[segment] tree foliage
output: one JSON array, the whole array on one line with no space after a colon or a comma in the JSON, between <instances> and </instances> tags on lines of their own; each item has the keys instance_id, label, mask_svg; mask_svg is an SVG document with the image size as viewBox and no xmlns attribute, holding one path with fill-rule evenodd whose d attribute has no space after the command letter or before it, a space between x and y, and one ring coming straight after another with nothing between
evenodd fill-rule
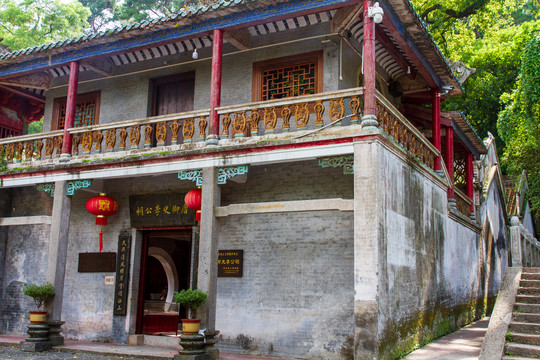
<instances>
[{"instance_id":1,"label":"tree foliage","mask_svg":"<svg viewBox=\"0 0 540 360\"><path fill-rule=\"evenodd\" d=\"M0 0L0 38L3 38L2 44L7 46L12 50L16 50L73 37L80 36L88 25L86 21L91 12L76 0Z\"/></svg>"},{"instance_id":2,"label":"tree foliage","mask_svg":"<svg viewBox=\"0 0 540 360\"><path fill-rule=\"evenodd\" d=\"M529 187L527 196L530 201L533 210L540 211L540 35L530 41L525 48L522 55L521 71L516 89L510 94L505 94L502 98L507 106L500 114L497 125L499 132L506 144L503 160L507 165L509 173L515 176L520 176L523 170L527 172Z\"/></svg>"}]
</instances>

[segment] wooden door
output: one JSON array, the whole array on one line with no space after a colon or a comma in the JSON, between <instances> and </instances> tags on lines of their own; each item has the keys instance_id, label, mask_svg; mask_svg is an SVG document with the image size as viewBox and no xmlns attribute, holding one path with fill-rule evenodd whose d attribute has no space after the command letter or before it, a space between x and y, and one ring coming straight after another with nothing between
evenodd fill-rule
<instances>
[{"instance_id":1,"label":"wooden door","mask_svg":"<svg viewBox=\"0 0 540 360\"><path fill-rule=\"evenodd\" d=\"M153 107L152 116L171 114L190 111L194 109L194 72L190 72L156 79L153 81L154 85Z\"/></svg>"}]
</instances>

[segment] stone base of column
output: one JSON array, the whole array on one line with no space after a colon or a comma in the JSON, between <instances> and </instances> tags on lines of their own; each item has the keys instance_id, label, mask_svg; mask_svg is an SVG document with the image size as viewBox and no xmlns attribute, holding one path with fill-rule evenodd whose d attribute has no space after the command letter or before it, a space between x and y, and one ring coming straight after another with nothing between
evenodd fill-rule
<instances>
[{"instance_id":1,"label":"stone base of column","mask_svg":"<svg viewBox=\"0 0 540 360\"><path fill-rule=\"evenodd\" d=\"M204 347L205 352L209 355L212 360L218 360L220 359L219 354L219 350L215 346L219 341L220 340L216 338L220 332L216 330L217 331L210 331L206 330L205 333L206 339L206 343Z\"/></svg>"},{"instance_id":2,"label":"stone base of column","mask_svg":"<svg viewBox=\"0 0 540 360\"><path fill-rule=\"evenodd\" d=\"M180 337L179 344L182 348L182 350L179 350L179 354L174 356L173 360L211 360L210 356L206 353L204 349L205 345L204 340L204 336L196 334L192 335L181 334Z\"/></svg>"},{"instance_id":3,"label":"stone base of column","mask_svg":"<svg viewBox=\"0 0 540 360\"><path fill-rule=\"evenodd\" d=\"M71 154L67 154L68 153L64 154L61 154L59 160L59 162L69 162L71 157Z\"/></svg>"},{"instance_id":4,"label":"stone base of column","mask_svg":"<svg viewBox=\"0 0 540 360\"><path fill-rule=\"evenodd\" d=\"M376 115L368 114L363 116L362 115L361 125L363 130L369 131L378 130L378 127L379 123L378 123Z\"/></svg>"},{"instance_id":5,"label":"stone base of column","mask_svg":"<svg viewBox=\"0 0 540 360\"><path fill-rule=\"evenodd\" d=\"M449 206L450 206L452 210L457 211L457 204L455 199L453 198L449 198L448 200Z\"/></svg>"},{"instance_id":6,"label":"stone base of column","mask_svg":"<svg viewBox=\"0 0 540 360\"><path fill-rule=\"evenodd\" d=\"M66 322L62 321L47 321L47 325L48 324L50 328L49 341L51 342L52 346L55 346L64 345L64 337L60 335L61 331L62 331L61 326Z\"/></svg>"},{"instance_id":7,"label":"stone base of column","mask_svg":"<svg viewBox=\"0 0 540 360\"><path fill-rule=\"evenodd\" d=\"M27 332L30 336L30 338L25 339L25 341L20 342L20 350L30 352L40 352L52 349L52 345L49 339L49 326L46 324L31 324L27 326L28 328Z\"/></svg>"},{"instance_id":8,"label":"stone base of column","mask_svg":"<svg viewBox=\"0 0 540 360\"><path fill-rule=\"evenodd\" d=\"M213 146L217 146L219 142L219 136L217 135L208 135L206 139L206 145L211 147Z\"/></svg>"}]
</instances>

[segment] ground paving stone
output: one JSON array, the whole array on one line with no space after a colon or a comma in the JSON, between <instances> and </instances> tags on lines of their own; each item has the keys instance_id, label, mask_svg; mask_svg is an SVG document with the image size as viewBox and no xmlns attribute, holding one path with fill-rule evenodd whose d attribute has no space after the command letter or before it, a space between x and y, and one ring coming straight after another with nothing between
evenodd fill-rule
<instances>
[{"instance_id":1,"label":"ground paving stone","mask_svg":"<svg viewBox=\"0 0 540 360\"><path fill-rule=\"evenodd\" d=\"M127 359L136 359L133 357L104 355L91 354L87 353L70 353L55 351L54 350L37 353L26 352L19 350L17 345L6 346L4 345L0 345L0 360L38 359L47 360L70 360L74 359L81 360L104 360ZM141 359L139 356L137 359Z\"/></svg>"}]
</instances>

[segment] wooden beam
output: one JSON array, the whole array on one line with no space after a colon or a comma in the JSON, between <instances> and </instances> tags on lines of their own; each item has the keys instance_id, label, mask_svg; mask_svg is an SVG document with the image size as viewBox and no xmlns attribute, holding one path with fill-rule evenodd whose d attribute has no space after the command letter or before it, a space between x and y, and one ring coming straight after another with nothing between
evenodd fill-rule
<instances>
[{"instance_id":1,"label":"wooden beam","mask_svg":"<svg viewBox=\"0 0 540 360\"><path fill-rule=\"evenodd\" d=\"M432 110L426 107L409 104L401 104L399 109L407 118L412 117L431 127L432 123ZM441 116L441 125L448 127L451 127L452 125L451 119L447 117Z\"/></svg>"},{"instance_id":2,"label":"wooden beam","mask_svg":"<svg viewBox=\"0 0 540 360\"><path fill-rule=\"evenodd\" d=\"M52 81L52 76L49 72L41 71L40 72L32 73L25 75L0 80L0 85L9 85L37 89L49 89Z\"/></svg>"},{"instance_id":3,"label":"wooden beam","mask_svg":"<svg viewBox=\"0 0 540 360\"><path fill-rule=\"evenodd\" d=\"M347 30L353 21L357 19L361 18L363 9L363 3L359 2L356 6L351 6L338 9L332 19L331 26L331 30L333 34L337 32L341 34L343 31Z\"/></svg>"},{"instance_id":4,"label":"wooden beam","mask_svg":"<svg viewBox=\"0 0 540 360\"><path fill-rule=\"evenodd\" d=\"M107 77L111 76L115 66L113 62L110 58L101 58L97 59L93 59L85 62L80 65L86 69L92 71L96 73Z\"/></svg>"},{"instance_id":5,"label":"wooden beam","mask_svg":"<svg viewBox=\"0 0 540 360\"><path fill-rule=\"evenodd\" d=\"M386 50L398 64L407 75L411 79L415 79L417 72L413 65L411 64L403 54L396 49L395 45L381 27L380 25L376 25L376 39Z\"/></svg>"},{"instance_id":6,"label":"wooden beam","mask_svg":"<svg viewBox=\"0 0 540 360\"><path fill-rule=\"evenodd\" d=\"M31 93L27 91L20 89L16 89L9 86L1 85L0 84L0 89L4 90L9 92L26 98L41 103L45 103L45 97L44 97L40 95Z\"/></svg>"},{"instance_id":7,"label":"wooden beam","mask_svg":"<svg viewBox=\"0 0 540 360\"><path fill-rule=\"evenodd\" d=\"M240 50L245 50L250 49L250 35L248 29L239 29L235 30L231 30L224 32L223 37L227 41Z\"/></svg>"}]
</instances>

